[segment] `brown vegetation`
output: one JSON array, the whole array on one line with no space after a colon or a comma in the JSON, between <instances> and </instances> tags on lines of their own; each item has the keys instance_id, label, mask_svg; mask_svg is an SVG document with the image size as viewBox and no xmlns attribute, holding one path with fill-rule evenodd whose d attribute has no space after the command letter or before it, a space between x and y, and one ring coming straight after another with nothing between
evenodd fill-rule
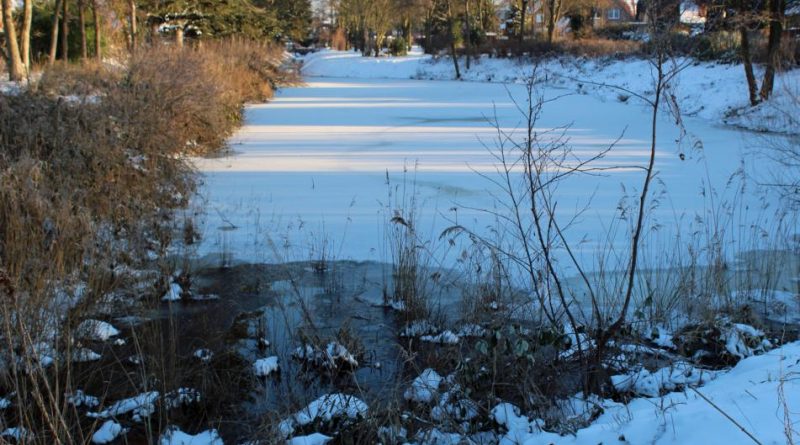
<instances>
[{"instance_id":1,"label":"brown vegetation","mask_svg":"<svg viewBox=\"0 0 800 445\"><path fill-rule=\"evenodd\" d=\"M5 421L37 433L36 439L46 443L85 443L85 432L66 403L64 395L98 377L96 372L80 373L71 361L75 326L88 315L97 316L97 304L122 283L117 267L140 268L151 262L147 255L163 254L176 232L171 211L186 204L195 182L185 155L206 153L223 148L225 139L240 122L243 103L270 98L275 84L283 80L280 74L281 52L273 47L242 41L223 41L209 44L201 50L178 50L166 46L138 52L125 67L53 65L37 85L15 96L0 96L0 274L2 281L0 319L2 349L0 387L16 407ZM138 376L128 374L129 391L148 387L147 376L157 370L149 367ZM157 284L143 293L157 296ZM85 291L77 291L75 283L85 283ZM109 393L110 387L98 388L97 394ZM159 367L158 359L146 366ZM45 355L54 358L49 367Z\"/></svg>"}]
</instances>

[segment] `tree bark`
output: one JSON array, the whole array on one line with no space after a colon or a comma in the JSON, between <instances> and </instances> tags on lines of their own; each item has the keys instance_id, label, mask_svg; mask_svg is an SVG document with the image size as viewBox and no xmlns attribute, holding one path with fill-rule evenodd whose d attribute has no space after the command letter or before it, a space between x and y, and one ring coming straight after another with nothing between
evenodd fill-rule
<instances>
[{"instance_id":1,"label":"tree bark","mask_svg":"<svg viewBox=\"0 0 800 445\"><path fill-rule=\"evenodd\" d=\"M561 14L562 2L561 0L548 0L547 4L548 6L547 38L549 43L553 42L556 24Z\"/></svg>"},{"instance_id":2,"label":"tree bark","mask_svg":"<svg viewBox=\"0 0 800 445\"><path fill-rule=\"evenodd\" d=\"M176 28L176 44L178 48L183 48L184 46L184 27L180 25Z\"/></svg>"},{"instance_id":3,"label":"tree bark","mask_svg":"<svg viewBox=\"0 0 800 445\"><path fill-rule=\"evenodd\" d=\"M471 54L471 35L472 33L470 19L470 8L469 10L470 0L464 0L465 12L465 33L464 40L465 44L466 62L466 69L469 70L471 61L470 62Z\"/></svg>"},{"instance_id":4,"label":"tree bark","mask_svg":"<svg viewBox=\"0 0 800 445\"><path fill-rule=\"evenodd\" d=\"M451 0L446 1L447 16L448 26L449 30L450 50L455 71L455 78L460 80L461 76L458 61L458 57L455 42L455 22L451 6Z\"/></svg>"},{"instance_id":5,"label":"tree bark","mask_svg":"<svg viewBox=\"0 0 800 445\"><path fill-rule=\"evenodd\" d=\"M61 4L63 0L56 0L54 10L51 29L51 38L48 62L51 66L55 62L59 35L59 17L61 9Z\"/></svg>"},{"instance_id":6,"label":"tree bark","mask_svg":"<svg viewBox=\"0 0 800 445\"><path fill-rule=\"evenodd\" d=\"M130 51L132 54L136 52L137 44L137 26L138 28L137 19L137 8L135 0L129 0L128 3L129 8L130 36ZM183 39L182 30L181 28L180 43L181 48L183 45Z\"/></svg>"},{"instance_id":7,"label":"tree bark","mask_svg":"<svg viewBox=\"0 0 800 445\"><path fill-rule=\"evenodd\" d=\"M746 25L742 24L739 29L741 42L741 55L746 77L748 88L749 100L752 106L757 105L759 101L757 96L758 90L757 82L753 70L748 30Z\"/></svg>"},{"instance_id":8,"label":"tree bark","mask_svg":"<svg viewBox=\"0 0 800 445\"><path fill-rule=\"evenodd\" d=\"M69 19L68 0L62 0L62 15L61 24L62 28L61 33L61 44L62 60L68 61L69 55Z\"/></svg>"},{"instance_id":9,"label":"tree bark","mask_svg":"<svg viewBox=\"0 0 800 445\"><path fill-rule=\"evenodd\" d=\"M25 75L25 71L20 54L20 52L12 10L13 4L12 0L2 0L2 18L5 31L7 50L6 52L9 78L12 81L22 81Z\"/></svg>"},{"instance_id":10,"label":"tree bark","mask_svg":"<svg viewBox=\"0 0 800 445\"><path fill-rule=\"evenodd\" d=\"M770 0L770 16L767 63L759 97L763 100L768 100L774 90L774 80L776 71L780 68L780 59L781 39L783 31L783 25L782 25L785 6L785 0Z\"/></svg>"},{"instance_id":11,"label":"tree bark","mask_svg":"<svg viewBox=\"0 0 800 445\"><path fill-rule=\"evenodd\" d=\"M520 43L524 42L525 31L526 15L528 3L528 0L521 0L520 5L521 5L520 14L521 14L520 19L520 28L518 38Z\"/></svg>"},{"instance_id":12,"label":"tree bark","mask_svg":"<svg viewBox=\"0 0 800 445\"><path fill-rule=\"evenodd\" d=\"M24 12L22 33L20 37L21 53L22 62L25 68L26 74L29 75L31 70L31 51L30 47L31 41L32 16L33 4L33 0L24 0Z\"/></svg>"},{"instance_id":13,"label":"tree bark","mask_svg":"<svg viewBox=\"0 0 800 445\"><path fill-rule=\"evenodd\" d=\"M81 43L81 57L84 62L88 59L88 51L86 29L86 24L85 9L84 0L78 0L79 18L80 37Z\"/></svg>"},{"instance_id":14,"label":"tree bark","mask_svg":"<svg viewBox=\"0 0 800 445\"><path fill-rule=\"evenodd\" d=\"M94 25L95 37L94 35L95 56L98 62L102 61L101 40L101 24L99 15L98 10L98 0L93 0L92 5L92 12Z\"/></svg>"}]
</instances>

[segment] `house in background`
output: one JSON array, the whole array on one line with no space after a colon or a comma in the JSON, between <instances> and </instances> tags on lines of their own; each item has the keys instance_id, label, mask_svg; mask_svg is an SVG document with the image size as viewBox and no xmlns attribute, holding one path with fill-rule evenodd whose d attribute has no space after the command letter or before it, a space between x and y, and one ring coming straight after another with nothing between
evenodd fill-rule
<instances>
[{"instance_id":1,"label":"house in background","mask_svg":"<svg viewBox=\"0 0 800 445\"><path fill-rule=\"evenodd\" d=\"M598 3L594 8L593 25L595 28L640 22L644 19L640 15L641 1L633 0L605 0Z\"/></svg>"},{"instance_id":2,"label":"house in background","mask_svg":"<svg viewBox=\"0 0 800 445\"><path fill-rule=\"evenodd\" d=\"M797 38L800 38L800 0L787 0L785 12L786 21L785 28L788 34Z\"/></svg>"}]
</instances>

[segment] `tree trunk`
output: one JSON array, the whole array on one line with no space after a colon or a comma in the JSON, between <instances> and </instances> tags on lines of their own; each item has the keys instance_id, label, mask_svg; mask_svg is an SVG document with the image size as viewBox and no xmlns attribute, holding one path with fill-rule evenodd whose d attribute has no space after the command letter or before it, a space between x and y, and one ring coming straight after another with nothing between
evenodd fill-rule
<instances>
[{"instance_id":1,"label":"tree trunk","mask_svg":"<svg viewBox=\"0 0 800 445\"><path fill-rule=\"evenodd\" d=\"M69 55L69 21L68 0L62 0L62 15L61 24L62 28L61 33L61 52L62 60L68 61Z\"/></svg>"},{"instance_id":2,"label":"tree trunk","mask_svg":"<svg viewBox=\"0 0 800 445\"><path fill-rule=\"evenodd\" d=\"M524 40L525 32L526 14L527 10L528 0L523 0L519 3L521 4L520 14L520 27L518 39L521 44Z\"/></svg>"},{"instance_id":3,"label":"tree trunk","mask_svg":"<svg viewBox=\"0 0 800 445\"><path fill-rule=\"evenodd\" d=\"M6 52L9 78L12 81L22 81L25 75L25 71L20 54L12 8L13 4L12 0L2 0L2 18L5 31L5 37L7 48Z\"/></svg>"},{"instance_id":4,"label":"tree trunk","mask_svg":"<svg viewBox=\"0 0 800 445\"><path fill-rule=\"evenodd\" d=\"M183 48L184 46L184 27L179 25L176 29L176 44L178 48Z\"/></svg>"},{"instance_id":5,"label":"tree trunk","mask_svg":"<svg viewBox=\"0 0 800 445\"><path fill-rule=\"evenodd\" d=\"M781 62L780 58L781 40L783 30L782 22L785 5L785 0L770 0L770 19L768 43L768 51L766 68L760 94L761 100L767 100L773 94L775 73Z\"/></svg>"},{"instance_id":6,"label":"tree trunk","mask_svg":"<svg viewBox=\"0 0 800 445\"><path fill-rule=\"evenodd\" d=\"M98 0L93 0L92 5L92 12L94 25L95 37L94 35L95 56L98 62L102 62L101 39L101 26L100 19L98 11Z\"/></svg>"},{"instance_id":7,"label":"tree trunk","mask_svg":"<svg viewBox=\"0 0 800 445\"><path fill-rule=\"evenodd\" d=\"M468 0L464 0L465 12L465 33L464 40L465 44L466 62L466 69L469 70L471 61L470 62L471 54L471 35L472 33L470 19L470 11L469 7L470 1Z\"/></svg>"},{"instance_id":8,"label":"tree trunk","mask_svg":"<svg viewBox=\"0 0 800 445\"><path fill-rule=\"evenodd\" d=\"M547 34L548 42L551 43L553 42L555 30L556 25L561 13L562 1L560 0L548 0L548 11Z\"/></svg>"},{"instance_id":9,"label":"tree trunk","mask_svg":"<svg viewBox=\"0 0 800 445\"><path fill-rule=\"evenodd\" d=\"M742 24L739 29L741 41L741 55L746 77L748 88L749 99L752 106L757 105L759 101L757 96L758 88L756 79L753 70L748 31L746 24Z\"/></svg>"},{"instance_id":10,"label":"tree trunk","mask_svg":"<svg viewBox=\"0 0 800 445\"><path fill-rule=\"evenodd\" d=\"M135 0L129 0L128 4L129 8L130 34L130 52L135 54L137 46L137 8ZM179 46L182 47L183 45L183 29L180 30L181 36L176 36L176 40L180 39L179 40Z\"/></svg>"},{"instance_id":11,"label":"tree trunk","mask_svg":"<svg viewBox=\"0 0 800 445\"><path fill-rule=\"evenodd\" d=\"M85 11L84 0L78 0L79 16L79 26L80 30L81 50L81 57L84 62L88 59L88 52L86 30L86 24Z\"/></svg>"},{"instance_id":12,"label":"tree trunk","mask_svg":"<svg viewBox=\"0 0 800 445\"><path fill-rule=\"evenodd\" d=\"M54 10L51 29L51 38L48 62L51 66L55 62L56 58L57 47L59 34L59 17L61 9L61 4L63 0L56 0Z\"/></svg>"},{"instance_id":13,"label":"tree trunk","mask_svg":"<svg viewBox=\"0 0 800 445\"><path fill-rule=\"evenodd\" d=\"M451 1L447 0L446 3L447 14L447 18L449 30L450 50L455 71L455 78L460 80L461 76L458 61L458 57L455 42L455 22L451 6Z\"/></svg>"},{"instance_id":14,"label":"tree trunk","mask_svg":"<svg viewBox=\"0 0 800 445\"><path fill-rule=\"evenodd\" d=\"M21 54L22 62L25 68L26 73L29 75L31 70L31 51L30 47L31 39L33 0L24 0L24 13L22 33L20 37L21 43Z\"/></svg>"}]
</instances>

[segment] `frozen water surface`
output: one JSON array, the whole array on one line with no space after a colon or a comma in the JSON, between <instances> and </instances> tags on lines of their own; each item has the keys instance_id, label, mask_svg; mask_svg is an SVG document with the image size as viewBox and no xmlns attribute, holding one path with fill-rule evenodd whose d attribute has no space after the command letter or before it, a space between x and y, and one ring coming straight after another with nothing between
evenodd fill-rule
<instances>
[{"instance_id":1,"label":"frozen water surface","mask_svg":"<svg viewBox=\"0 0 800 445\"><path fill-rule=\"evenodd\" d=\"M505 131L523 137L523 120L511 97L524 103L525 89L523 85L445 81L309 78L305 86L282 89L272 102L247 107L244 126L232 137L230 155L196 161L206 183L201 191L206 211L201 255L224 255L235 260L251 262L319 259L390 260L384 236L394 209L403 201L408 212L411 194L416 195L416 226L421 240L436 240L443 229L456 222L486 235L496 219L485 211L498 208L492 197L500 191L481 174L495 175L496 161L487 149L496 147L497 133L490 122L496 120ZM559 218L564 224L585 208L567 233L576 244L582 261L590 265L607 244L606 233L619 222L619 199L640 189L649 148L650 111L644 107L549 87L543 91L546 98L562 97L547 105L537 128L542 130L569 125L566 134L577 158L588 158L614 143L607 156L593 165L607 169L596 175L578 175L560 184L557 194ZM726 199L729 177L741 167L745 149L764 140L695 117L684 120L688 135L682 135L666 112L659 118L657 172L653 195L659 204L648 220L660 229L651 233L650 246L674 242L680 232L685 237L694 218ZM736 203L737 210L753 214L735 222L743 227L765 213L759 209L770 202L750 192ZM624 248L626 238L621 231L613 245Z\"/></svg>"}]
</instances>

